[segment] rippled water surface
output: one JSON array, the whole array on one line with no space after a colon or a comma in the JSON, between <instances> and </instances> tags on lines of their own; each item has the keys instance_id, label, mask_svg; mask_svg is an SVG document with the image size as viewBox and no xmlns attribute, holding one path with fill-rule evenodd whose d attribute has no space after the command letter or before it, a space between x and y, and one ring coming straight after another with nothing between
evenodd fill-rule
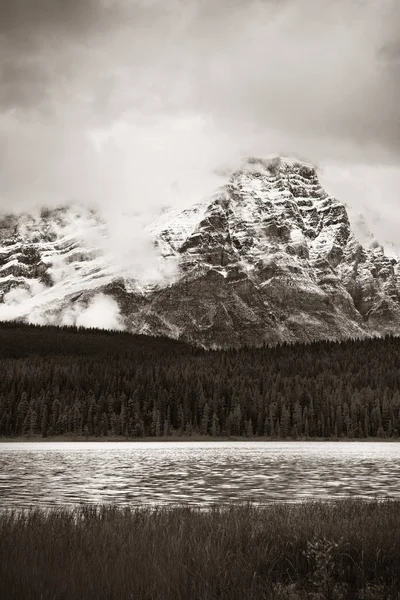
<instances>
[{"instance_id":1,"label":"rippled water surface","mask_svg":"<svg viewBox=\"0 0 400 600\"><path fill-rule=\"evenodd\" d=\"M342 496L383 497L400 498L400 443L263 442L91 443L46 443L0 443L0 508L65 505L107 502L123 504L178 504L187 503L207 505L217 501L246 502L294 501L308 498L329 499Z\"/></svg>"}]
</instances>

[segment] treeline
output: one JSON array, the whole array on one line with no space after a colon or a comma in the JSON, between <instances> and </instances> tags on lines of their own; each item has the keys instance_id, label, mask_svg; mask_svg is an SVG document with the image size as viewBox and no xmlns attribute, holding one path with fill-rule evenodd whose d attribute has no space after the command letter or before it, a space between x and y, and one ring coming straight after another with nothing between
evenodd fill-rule
<instances>
[{"instance_id":1,"label":"treeline","mask_svg":"<svg viewBox=\"0 0 400 600\"><path fill-rule=\"evenodd\" d=\"M274 348L244 348L240 350L206 351L169 339L73 328L43 327L4 323L0 325L0 436L120 436L124 438L159 437L174 435L238 436L280 438L336 438L397 437L400 427L400 339L391 337L363 341L325 342L279 346Z\"/></svg>"}]
</instances>

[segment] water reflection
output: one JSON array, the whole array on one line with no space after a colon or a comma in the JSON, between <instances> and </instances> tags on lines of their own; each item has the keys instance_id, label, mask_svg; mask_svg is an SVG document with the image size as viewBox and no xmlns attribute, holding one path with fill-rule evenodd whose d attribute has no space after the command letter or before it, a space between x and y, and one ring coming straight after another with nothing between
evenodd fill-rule
<instances>
[{"instance_id":1,"label":"water reflection","mask_svg":"<svg viewBox=\"0 0 400 600\"><path fill-rule=\"evenodd\" d=\"M81 503L115 502L119 504L197 504L208 505L214 502L243 502L296 501L306 498L328 499L348 496L400 498L400 443L266 442L89 443L45 443L0 444L0 508L25 508L31 506L75 505Z\"/></svg>"}]
</instances>

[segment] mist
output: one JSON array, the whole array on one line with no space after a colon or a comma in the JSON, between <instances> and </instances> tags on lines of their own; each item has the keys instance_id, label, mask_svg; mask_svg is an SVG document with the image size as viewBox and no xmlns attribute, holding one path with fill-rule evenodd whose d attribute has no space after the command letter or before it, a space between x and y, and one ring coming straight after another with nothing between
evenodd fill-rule
<instances>
[{"instance_id":1,"label":"mist","mask_svg":"<svg viewBox=\"0 0 400 600\"><path fill-rule=\"evenodd\" d=\"M6 294L4 302L0 303L0 321L8 321L22 318L27 323L41 325L55 325L72 326L119 331L126 329L117 301L111 297L101 293L95 294L87 304L79 302L66 306L56 313L48 312L45 305L35 304L32 300L33 294L42 292L44 286L36 283L33 290L27 290L16 287Z\"/></svg>"},{"instance_id":2,"label":"mist","mask_svg":"<svg viewBox=\"0 0 400 600\"><path fill-rule=\"evenodd\" d=\"M166 3L158 0L68 0L3 0L0 7L0 197L2 212L32 210L36 207L78 202L97 207L114 225L132 215L130 230L132 239L167 206L185 206L200 199L226 180L224 174L248 155L288 154L303 157L319 166L328 190L358 211L380 215L377 235L395 243L400 219L397 215L400 165L400 10L397 0L236 0L170 0ZM134 248L140 254L144 238Z\"/></svg>"}]
</instances>

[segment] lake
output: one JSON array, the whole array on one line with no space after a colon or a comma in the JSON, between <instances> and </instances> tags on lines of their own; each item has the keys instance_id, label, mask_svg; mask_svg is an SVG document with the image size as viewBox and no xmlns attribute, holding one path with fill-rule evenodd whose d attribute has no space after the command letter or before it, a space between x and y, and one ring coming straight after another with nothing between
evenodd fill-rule
<instances>
[{"instance_id":1,"label":"lake","mask_svg":"<svg viewBox=\"0 0 400 600\"><path fill-rule=\"evenodd\" d=\"M400 498L400 443L378 442L111 442L0 443L0 509L17 508L63 506L72 506L82 503L149 504L153 505L196 504L207 506L215 502L247 502L267 503L272 501L291 502L312 498L327 500L342 497L357 496L369 499L380 497Z\"/></svg>"}]
</instances>

